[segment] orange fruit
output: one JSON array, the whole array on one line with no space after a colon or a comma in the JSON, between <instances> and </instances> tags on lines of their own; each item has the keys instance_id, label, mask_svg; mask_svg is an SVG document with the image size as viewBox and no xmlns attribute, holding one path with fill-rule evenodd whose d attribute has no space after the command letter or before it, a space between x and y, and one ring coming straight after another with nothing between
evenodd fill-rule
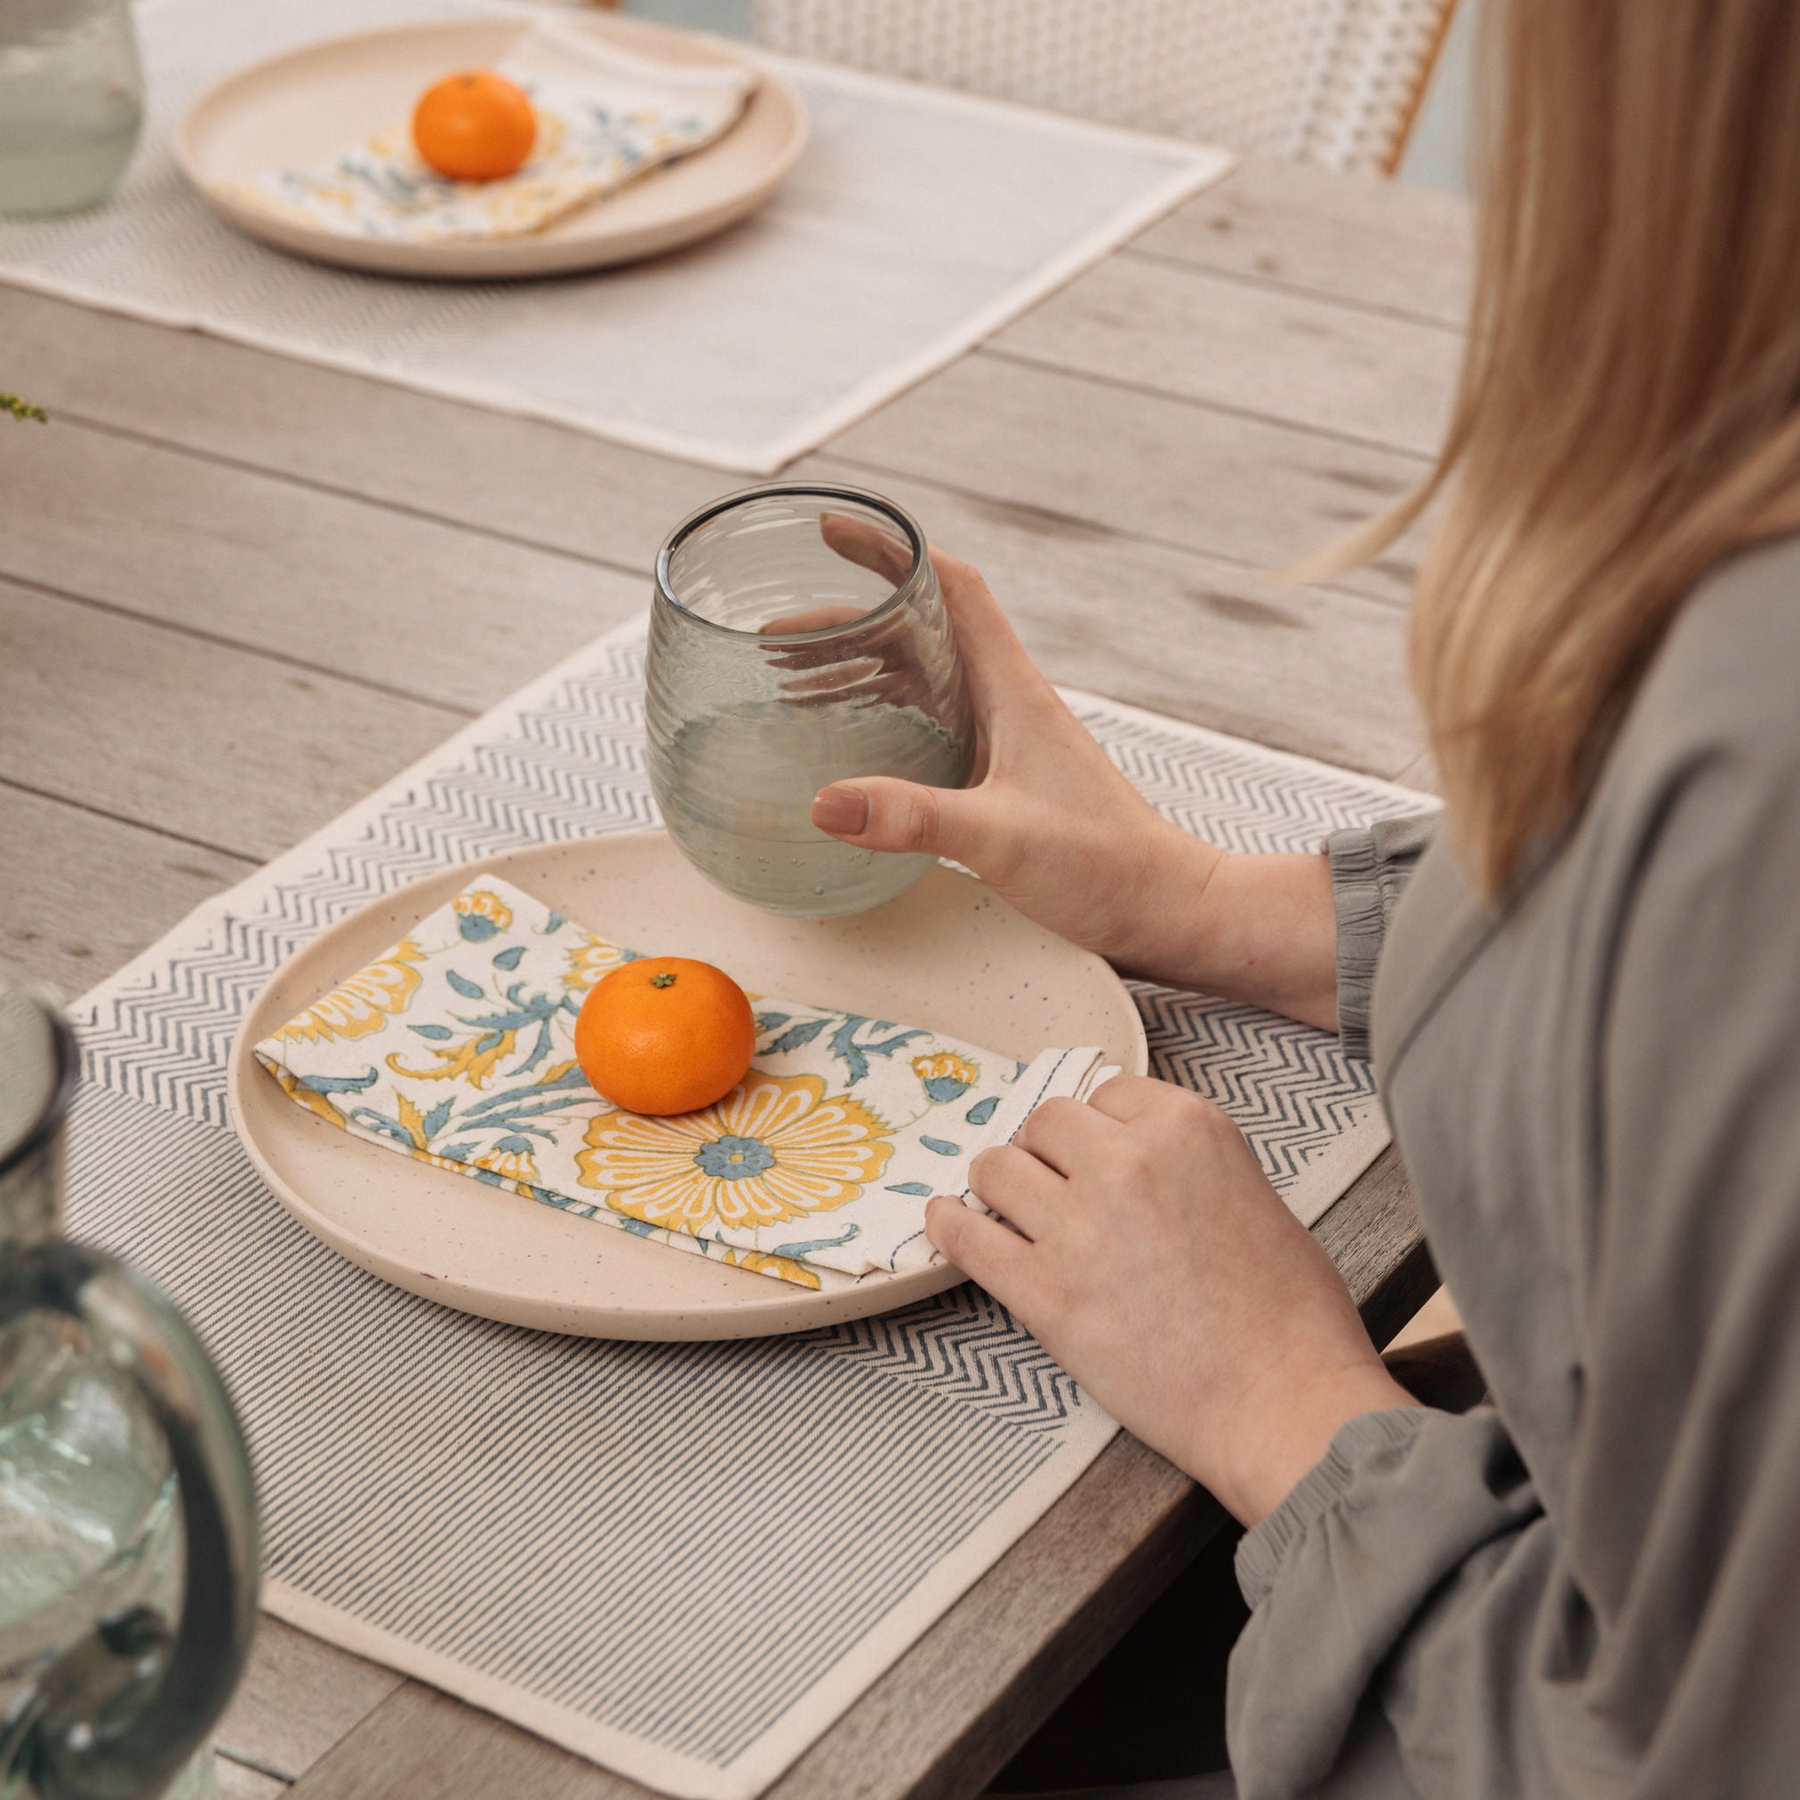
<instances>
[{"instance_id":1,"label":"orange fruit","mask_svg":"<svg viewBox=\"0 0 1800 1800\"><path fill-rule=\"evenodd\" d=\"M755 1046L756 1030L750 1001L732 978L713 965L684 957L643 958L615 968L592 988L582 1006L575 1028L575 1051L582 1070L599 1093L627 1111L659 1116L696 1111L724 1098L746 1075Z\"/></svg>"},{"instance_id":2,"label":"orange fruit","mask_svg":"<svg viewBox=\"0 0 1800 1800\"><path fill-rule=\"evenodd\" d=\"M451 179L482 182L510 175L529 157L537 136L537 120L528 96L514 83L490 71L475 70L456 73L433 85L419 100L412 119L412 135L419 154L431 168Z\"/></svg>"}]
</instances>

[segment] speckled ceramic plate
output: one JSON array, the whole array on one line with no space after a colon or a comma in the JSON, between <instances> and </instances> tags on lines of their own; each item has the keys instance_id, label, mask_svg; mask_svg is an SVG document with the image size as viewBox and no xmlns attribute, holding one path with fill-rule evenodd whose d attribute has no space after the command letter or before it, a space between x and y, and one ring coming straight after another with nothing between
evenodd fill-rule
<instances>
[{"instance_id":1,"label":"speckled ceramic plate","mask_svg":"<svg viewBox=\"0 0 1800 1800\"><path fill-rule=\"evenodd\" d=\"M803 1330L899 1307L953 1285L961 1276L948 1266L870 1279L830 1295L692 1257L350 1137L290 1101L252 1055L252 1046L397 940L482 870L495 872L595 932L650 952L668 946L732 970L757 989L813 997L874 1016L917 1023L1024 1060L1048 1045L1099 1045L1122 1070L1143 1074L1149 1065L1141 1021L1129 993L1107 964L1027 921L979 882L940 867L899 898L862 915L828 921L772 918L710 887L659 831L533 847L443 871L360 909L315 939L281 969L250 1009L228 1072L231 1116L247 1151L284 1206L313 1233L356 1264L405 1289L453 1307L532 1328L603 1337L667 1340L751 1336Z\"/></svg>"},{"instance_id":2,"label":"speckled ceramic plate","mask_svg":"<svg viewBox=\"0 0 1800 1800\"><path fill-rule=\"evenodd\" d=\"M666 252L720 231L759 207L788 175L807 140L806 115L795 92L758 62L759 85L736 123L717 141L538 232L506 239L421 245L348 236L286 218L219 189L282 168L306 168L409 115L421 91L449 71L497 64L530 21L517 16L395 27L312 44L256 64L215 85L186 112L175 133L176 160L204 198L241 230L282 248L323 261L394 275L471 279L530 277L598 268ZM678 64L749 61L722 41L629 18L572 15L558 22L612 38L628 50Z\"/></svg>"}]
</instances>

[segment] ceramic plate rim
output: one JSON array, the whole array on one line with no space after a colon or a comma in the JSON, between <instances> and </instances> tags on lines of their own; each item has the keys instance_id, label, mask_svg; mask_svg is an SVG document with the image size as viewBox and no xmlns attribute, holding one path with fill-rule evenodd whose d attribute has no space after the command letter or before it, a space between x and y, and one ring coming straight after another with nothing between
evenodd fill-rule
<instances>
[{"instance_id":1,"label":"ceramic plate rim","mask_svg":"<svg viewBox=\"0 0 1800 1800\"><path fill-rule=\"evenodd\" d=\"M786 115L785 135L776 153L720 195L669 219L609 234L604 230L604 205L591 214L602 221L599 232L561 233L559 225L519 237L425 245L355 237L318 230L216 193L202 168L196 141L206 113L233 100L232 90L278 74L282 66L327 52L349 53L361 45L505 24L529 27L529 15L498 12L380 27L322 38L262 57L219 78L184 108L172 135L173 158L191 187L220 217L259 241L333 265L413 277L475 280L562 274L605 267L687 246L734 223L765 202L789 176L811 137L808 112L793 87L763 60L709 35L631 18L624 30L627 37L677 37L710 53L697 60L748 65L758 76L758 88L738 118L719 138L679 162L695 164L727 144L765 93ZM563 22L602 38L619 29L612 15L573 16ZM649 183L664 171L654 170L641 179Z\"/></svg>"},{"instance_id":2,"label":"ceramic plate rim","mask_svg":"<svg viewBox=\"0 0 1800 1800\"><path fill-rule=\"evenodd\" d=\"M451 1297L469 1292L400 1262L319 1207L276 1167L254 1130L255 1109L244 1104L250 1081L271 1079L252 1051L266 1025L257 1020L269 997L297 962L328 955L334 942L354 937L370 913L392 911L422 886L442 884L447 876L494 870L562 845L538 842L428 871L393 891L368 898L288 955L260 986L237 1029L226 1069L226 1099L231 1128L259 1175L289 1215L332 1250L381 1279L443 1306L535 1329L549 1329ZM789 1334L888 1312L938 1293L967 1279L955 1267L944 1263L899 1275L867 1277L853 1289L820 1293L745 1271L745 1299L714 1309L710 1316L729 1321L732 1329L674 1332L682 1341ZM1148 1072L1148 1045L1141 1016L1118 974L1110 970L1131 1021L1133 1064L1125 1073ZM566 841L625 848L669 841L662 830L627 830ZM528 1308L535 1298L529 1291L488 1287L475 1298ZM690 1314L672 1306L646 1309L647 1314L676 1326ZM941 866L931 874L985 888L975 877ZM621 1242L652 1254L675 1254L620 1233ZM564 1335L627 1338L624 1332L569 1330ZM633 1332L630 1341L668 1341L659 1334ZM359 1152L385 1154L380 1147L349 1139ZM444 1170L444 1182L469 1179ZM422 919L439 900L418 911ZM716 1267L721 1276L741 1273Z\"/></svg>"}]
</instances>

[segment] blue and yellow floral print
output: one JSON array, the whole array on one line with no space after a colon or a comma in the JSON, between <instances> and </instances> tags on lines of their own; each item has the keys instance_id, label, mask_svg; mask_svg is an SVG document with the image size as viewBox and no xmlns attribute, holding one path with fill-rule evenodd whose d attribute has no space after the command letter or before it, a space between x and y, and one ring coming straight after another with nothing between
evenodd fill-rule
<instances>
[{"instance_id":1,"label":"blue and yellow floral print","mask_svg":"<svg viewBox=\"0 0 1800 1800\"><path fill-rule=\"evenodd\" d=\"M773 1000L759 1002L757 1051L745 1081L712 1107L670 1119L621 1112L593 1091L573 1056L574 1025L591 985L635 954L579 926L501 879L480 877L386 951L255 1047L286 1094L328 1126L486 1184L732 1266L820 1288L935 1261L923 1228L923 1204L933 1193L963 1194L968 1160L986 1144L1006 1139L1041 1097L1079 1090L1098 1062L1094 1052L1047 1052L1028 1068L1011 1058L862 1013Z\"/></svg>"},{"instance_id":2,"label":"blue and yellow floral print","mask_svg":"<svg viewBox=\"0 0 1800 1800\"><path fill-rule=\"evenodd\" d=\"M753 1068L740 1086L713 1107L675 1118L651 1120L619 1111L590 1121L577 1160L582 1184L603 1190L609 1208L658 1226L704 1237L714 1229L776 1224L848 1205L882 1174L893 1152L891 1128L877 1113L846 1095L830 1095L822 1078L807 1073L778 1078Z\"/></svg>"},{"instance_id":3,"label":"blue and yellow floral print","mask_svg":"<svg viewBox=\"0 0 1800 1800\"><path fill-rule=\"evenodd\" d=\"M424 953L412 938L404 938L381 960L355 975L291 1020L276 1036L283 1041L312 1042L359 1038L383 1029L391 1016L404 1011L419 987L421 978L418 967Z\"/></svg>"},{"instance_id":4,"label":"blue and yellow floral print","mask_svg":"<svg viewBox=\"0 0 1800 1800\"><path fill-rule=\"evenodd\" d=\"M946 1103L959 1099L980 1080L980 1068L953 1052L941 1051L932 1055L915 1057L911 1067L921 1080L927 1097L935 1103Z\"/></svg>"},{"instance_id":5,"label":"blue and yellow floral print","mask_svg":"<svg viewBox=\"0 0 1800 1800\"><path fill-rule=\"evenodd\" d=\"M406 123L394 125L313 165L215 184L223 197L339 235L421 244L514 237L540 231L672 159L693 153L733 125L757 77L739 62L674 66L630 54L567 21L543 21L524 32L498 68L530 96L538 125L537 140L524 166L510 176L486 182L460 182L441 176L421 161Z\"/></svg>"},{"instance_id":6,"label":"blue and yellow floral print","mask_svg":"<svg viewBox=\"0 0 1800 1800\"><path fill-rule=\"evenodd\" d=\"M492 891L477 889L459 896L454 904L460 934L466 942L480 943L507 929L513 920L511 910Z\"/></svg>"}]
</instances>

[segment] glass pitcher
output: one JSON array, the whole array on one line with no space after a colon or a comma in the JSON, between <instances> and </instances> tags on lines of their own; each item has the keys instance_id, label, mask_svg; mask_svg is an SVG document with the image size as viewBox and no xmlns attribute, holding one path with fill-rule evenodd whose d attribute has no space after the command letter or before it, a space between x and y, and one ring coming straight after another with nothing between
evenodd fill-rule
<instances>
[{"instance_id":1,"label":"glass pitcher","mask_svg":"<svg viewBox=\"0 0 1800 1800\"><path fill-rule=\"evenodd\" d=\"M213 1793L208 1735L239 1677L255 1626L260 1564L256 1511L245 1445L227 1397L193 1333L149 1284L112 1258L59 1237L62 1129L77 1066L73 1031L42 997L0 967L0 1800L194 1800Z\"/></svg>"},{"instance_id":2,"label":"glass pitcher","mask_svg":"<svg viewBox=\"0 0 1800 1800\"><path fill-rule=\"evenodd\" d=\"M143 111L143 76L129 0L0 0L0 214L23 216L59 214L92 205L109 196L123 174L140 134Z\"/></svg>"},{"instance_id":3,"label":"glass pitcher","mask_svg":"<svg viewBox=\"0 0 1800 1800\"><path fill-rule=\"evenodd\" d=\"M970 777L976 748L972 711L955 634L919 527L902 509L877 494L842 486L777 483L717 500L675 527L658 558L648 649L646 720L652 788L671 837L703 875L730 893L778 915L829 917L865 910L896 896L934 864L934 857L858 850L813 827L809 807L819 788L852 777L890 776L938 787L962 787Z\"/></svg>"}]
</instances>

